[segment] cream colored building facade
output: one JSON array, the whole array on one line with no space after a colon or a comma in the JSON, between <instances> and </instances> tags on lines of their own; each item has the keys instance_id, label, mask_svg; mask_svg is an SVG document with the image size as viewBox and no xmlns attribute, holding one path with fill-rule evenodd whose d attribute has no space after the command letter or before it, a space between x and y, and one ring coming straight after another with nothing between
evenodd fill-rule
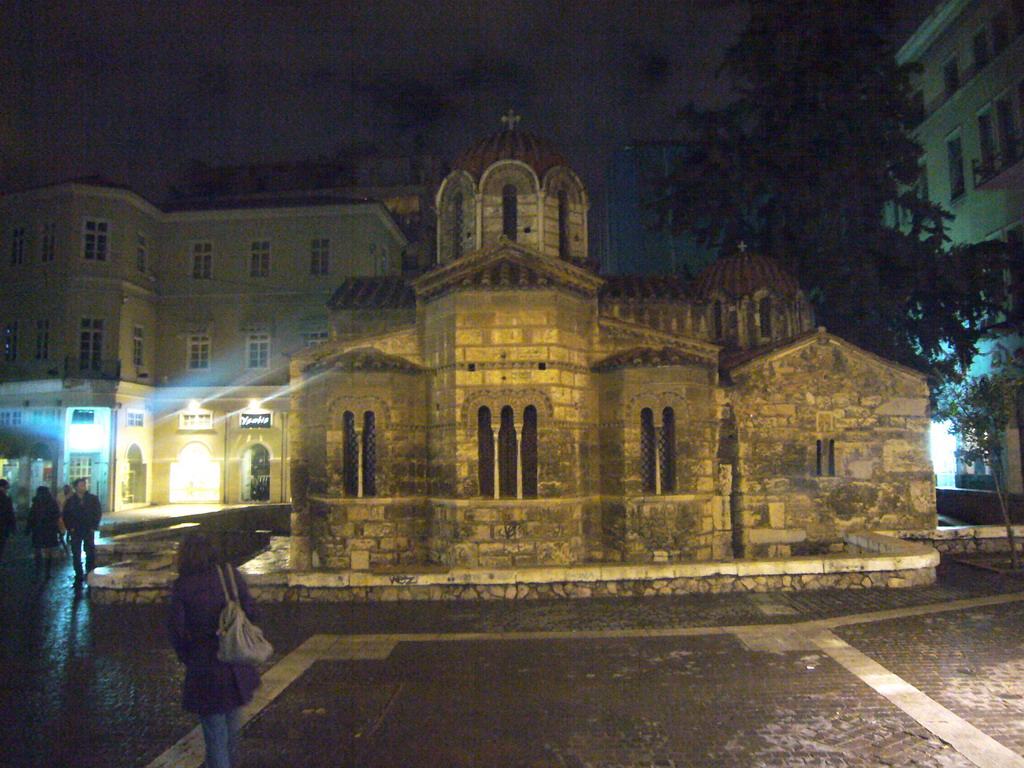
<instances>
[{"instance_id":1,"label":"cream colored building facade","mask_svg":"<svg viewBox=\"0 0 1024 768\"><path fill-rule=\"evenodd\" d=\"M325 303L338 281L346 277L398 274L407 243L385 206L374 202L352 202L333 194L162 209L126 189L98 183L65 183L0 197L0 226L5 246L0 268L5 292L0 307L0 446L4 470L22 504L36 484L58 485L87 474L109 510L144 504L205 502L288 501L288 356L304 346L322 343L329 333Z\"/></svg>"}]
</instances>

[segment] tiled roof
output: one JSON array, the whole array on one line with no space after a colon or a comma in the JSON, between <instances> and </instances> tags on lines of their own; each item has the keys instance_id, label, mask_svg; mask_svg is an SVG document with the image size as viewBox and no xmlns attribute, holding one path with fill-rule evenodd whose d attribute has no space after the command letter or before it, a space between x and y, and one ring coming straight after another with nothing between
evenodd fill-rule
<instances>
[{"instance_id":1,"label":"tiled roof","mask_svg":"<svg viewBox=\"0 0 1024 768\"><path fill-rule=\"evenodd\" d=\"M601 299L617 299L622 300L641 299L686 299L690 297L689 281L676 276L644 276L629 275L625 276L605 276L606 284L601 293Z\"/></svg>"},{"instance_id":2,"label":"tiled roof","mask_svg":"<svg viewBox=\"0 0 1024 768\"><path fill-rule=\"evenodd\" d=\"M343 280L327 304L330 309L393 308L407 308L414 307L416 302L415 295L407 283L401 278L393 276L383 277L354 277Z\"/></svg>"},{"instance_id":3,"label":"tiled roof","mask_svg":"<svg viewBox=\"0 0 1024 768\"><path fill-rule=\"evenodd\" d=\"M515 129L500 131L479 141L464 153L454 164L454 168L464 170L478 179L488 167L499 160L514 159L526 163L540 176L553 167L568 164L561 152L541 137L531 132Z\"/></svg>"},{"instance_id":4,"label":"tiled roof","mask_svg":"<svg viewBox=\"0 0 1024 768\"><path fill-rule=\"evenodd\" d=\"M694 294L700 298L707 299L717 293L733 298L749 295L762 288L785 297L795 297L800 291L797 281L773 259L748 251L742 251L730 256L720 258L703 270L696 279L693 285Z\"/></svg>"}]
</instances>

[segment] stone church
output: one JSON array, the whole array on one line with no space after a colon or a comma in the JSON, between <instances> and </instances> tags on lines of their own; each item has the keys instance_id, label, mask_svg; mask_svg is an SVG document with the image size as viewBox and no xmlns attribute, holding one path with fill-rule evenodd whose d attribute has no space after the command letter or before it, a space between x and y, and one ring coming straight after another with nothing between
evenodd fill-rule
<instances>
[{"instance_id":1,"label":"stone church","mask_svg":"<svg viewBox=\"0 0 1024 768\"><path fill-rule=\"evenodd\" d=\"M815 326L812 310L795 278L770 259L741 248L720 259L691 282L672 277L601 277L588 257L586 189L557 149L531 132L507 129L477 143L458 159L437 192L437 264L412 280L388 277L346 279L330 299L331 339L292 359L293 522L292 567L333 569L492 568L582 564L703 561L816 554L842 549L843 533L854 529L919 530L936 527L933 475L928 452L928 388L924 375L875 356Z\"/></svg>"}]
</instances>

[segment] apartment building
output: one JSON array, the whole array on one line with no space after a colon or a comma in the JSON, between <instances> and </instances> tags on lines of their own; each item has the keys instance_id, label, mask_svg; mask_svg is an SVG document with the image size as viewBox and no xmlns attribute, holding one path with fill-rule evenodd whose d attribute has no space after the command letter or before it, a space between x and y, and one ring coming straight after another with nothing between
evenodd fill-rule
<instances>
[{"instance_id":1,"label":"apartment building","mask_svg":"<svg viewBox=\"0 0 1024 768\"><path fill-rule=\"evenodd\" d=\"M922 104L922 120L914 131L924 150L923 180L929 197L953 214L947 230L953 245L997 240L1024 245L1024 0L942 0L901 48L897 56L902 63L916 62L921 68L917 78ZM975 373L983 373L1013 362L1024 366L1024 344L1019 334L1009 330L994 334L983 345L974 365ZM940 485L986 485L985 470L977 467L954 467L950 447L937 460L947 468L939 471ZM1010 490L1022 492L1022 481L1019 432L1015 425L1007 436ZM946 437L937 433L937 441Z\"/></svg>"},{"instance_id":2,"label":"apartment building","mask_svg":"<svg viewBox=\"0 0 1024 768\"><path fill-rule=\"evenodd\" d=\"M337 190L155 205L125 188L92 179L17 192L0 197L0 231L5 245L0 257L0 473L13 484L16 501L25 505L34 488L88 475L108 510L155 503L288 501L290 497L288 466L288 356L328 338L327 301L339 281L348 277L400 274L409 243L386 206L371 199L354 199Z\"/></svg>"}]
</instances>

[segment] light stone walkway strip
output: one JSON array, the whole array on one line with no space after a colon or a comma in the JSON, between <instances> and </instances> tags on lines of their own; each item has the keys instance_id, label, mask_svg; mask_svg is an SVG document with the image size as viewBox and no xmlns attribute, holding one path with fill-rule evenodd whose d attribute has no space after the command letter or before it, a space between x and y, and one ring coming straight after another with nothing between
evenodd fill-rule
<instances>
[{"instance_id":1,"label":"light stone walkway strip","mask_svg":"<svg viewBox=\"0 0 1024 768\"><path fill-rule=\"evenodd\" d=\"M923 727L948 744L980 768L1024 768L1024 758L1014 752L927 696L918 689L851 646L828 630L818 630L809 636L817 646L841 665L919 723Z\"/></svg>"},{"instance_id":2,"label":"light stone walkway strip","mask_svg":"<svg viewBox=\"0 0 1024 768\"><path fill-rule=\"evenodd\" d=\"M821 650L981 768L1024 768L1024 759L841 640L829 630L838 627L1024 601L1024 592L784 624L609 630L557 630L492 633L486 632L431 634L314 635L262 674L261 684L252 701L242 709L240 727L253 719L316 661L385 659L399 642L436 642L558 640L702 636L732 633L749 650L775 652ZM201 727L196 727L145 768L201 768L205 753Z\"/></svg>"}]
</instances>

